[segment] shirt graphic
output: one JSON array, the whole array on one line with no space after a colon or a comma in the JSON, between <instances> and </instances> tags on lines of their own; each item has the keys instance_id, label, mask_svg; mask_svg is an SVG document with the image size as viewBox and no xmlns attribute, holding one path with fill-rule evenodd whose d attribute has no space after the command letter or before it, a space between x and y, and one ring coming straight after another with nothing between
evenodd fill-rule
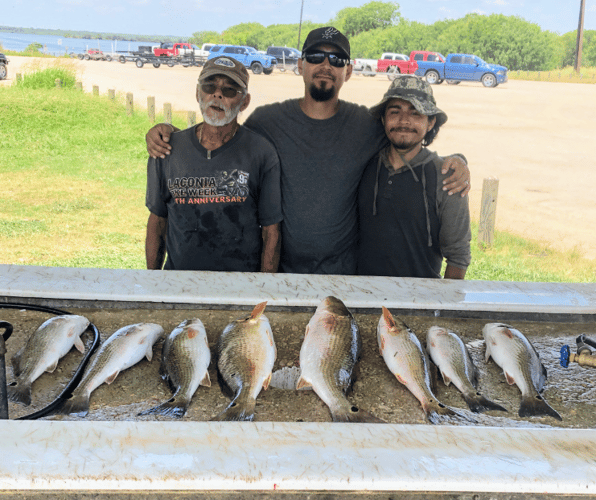
<instances>
[{"instance_id":1,"label":"shirt graphic","mask_svg":"<svg viewBox=\"0 0 596 500\"><path fill-rule=\"evenodd\" d=\"M243 202L247 199L249 192L248 184L250 173L241 170L235 169L231 171L220 171L215 176L201 177L185 177L170 179L167 180L168 189L176 204L233 203Z\"/></svg>"}]
</instances>

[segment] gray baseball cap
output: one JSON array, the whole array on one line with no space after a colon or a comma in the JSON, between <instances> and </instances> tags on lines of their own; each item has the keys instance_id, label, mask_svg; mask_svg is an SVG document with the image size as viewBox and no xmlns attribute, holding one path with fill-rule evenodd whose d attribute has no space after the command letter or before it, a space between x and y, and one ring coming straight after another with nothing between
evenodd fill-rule
<instances>
[{"instance_id":1,"label":"gray baseball cap","mask_svg":"<svg viewBox=\"0 0 596 500\"><path fill-rule=\"evenodd\" d=\"M402 99L411 103L418 112L424 115L436 117L436 125L440 127L446 122L448 118L446 113L438 108L434 97L431 85L425 81L413 75L398 75L392 82L388 90L384 95L382 100L377 104L370 108L370 113L377 118L380 118L384 113L387 102L393 99Z\"/></svg>"},{"instance_id":2,"label":"gray baseball cap","mask_svg":"<svg viewBox=\"0 0 596 500\"><path fill-rule=\"evenodd\" d=\"M248 87L249 76L248 72L243 64L236 60L226 56L221 56L208 60L203 67L198 80L201 83L208 78L215 75L221 75L229 77L244 89Z\"/></svg>"}]
</instances>

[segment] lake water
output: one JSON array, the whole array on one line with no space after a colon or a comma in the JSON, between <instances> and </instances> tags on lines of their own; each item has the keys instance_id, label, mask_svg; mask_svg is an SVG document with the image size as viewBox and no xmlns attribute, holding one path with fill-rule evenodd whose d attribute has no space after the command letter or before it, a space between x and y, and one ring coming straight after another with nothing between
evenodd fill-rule
<instances>
[{"instance_id":1,"label":"lake water","mask_svg":"<svg viewBox=\"0 0 596 500\"><path fill-rule=\"evenodd\" d=\"M40 35L17 33L4 32L0 31L0 44L6 50L22 51L29 45L36 42L42 44L44 48L40 51L53 55L63 55L68 52L76 54L83 53L89 48L94 49L99 48L104 52L121 52L137 50L139 45L159 45L159 42L147 42L112 40L95 40L87 39L69 38L51 35Z\"/></svg>"}]
</instances>

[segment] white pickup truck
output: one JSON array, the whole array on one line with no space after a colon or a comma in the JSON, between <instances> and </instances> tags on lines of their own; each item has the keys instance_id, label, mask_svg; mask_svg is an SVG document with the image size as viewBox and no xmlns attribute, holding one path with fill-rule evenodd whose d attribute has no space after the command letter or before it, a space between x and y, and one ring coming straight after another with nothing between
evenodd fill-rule
<instances>
[{"instance_id":1,"label":"white pickup truck","mask_svg":"<svg viewBox=\"0 0 596 500\"><path fill-rule=\"evenodd\" d=\"M378 59L354 59L353 63L354 71L359 72L366 76L376 76L378 69ZM393 53L383 53L380 59L387 60L401 60L408 61L409 57L403 54Z\"/></svg>"}]
</instances>

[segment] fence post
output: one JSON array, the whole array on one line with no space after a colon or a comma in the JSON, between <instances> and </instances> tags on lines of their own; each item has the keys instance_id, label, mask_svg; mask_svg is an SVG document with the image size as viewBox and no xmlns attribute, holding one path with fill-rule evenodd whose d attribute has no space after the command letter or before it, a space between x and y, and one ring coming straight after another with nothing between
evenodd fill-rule
<instances>
[{"instance_id":1,"label":"fence post","mask_svg":"<svg viewBox=\"0 0 596 500\"><path fill-rule=\"evenodd\" d=\"M496 209L499 179L492 177L483 179L483 184L480 216L478 238L478 242L480 246L492 246L493 240L496 216Z\"/></svg>"},{"instance_id":2,"label":"fence post","mask_svg":"<svg viewBox=\"0 0 596 500\"><path fill-rule=\"evenodd\" d=\"M56 79L55 80L55 87L57 88L61 88L61 83L62 83L60 79L58 78Z\"/></svg>"},{"instance_id":3,"label":"fence post","mask_svg":"<svg viewBox=\"0 0 596 500\"><path fill-rule=\"evenodd\" d=\"M83 89L82 82L80 81L76 81L75 84L75 89L82 91Z\"/></svg>"},{"instance_id":4,"label":"fence post","mask_svg":"<svg viewBox=\"0 0 596 500\"><path fill-rule=\"evenodd\" d=\"M98 96L99 96L99 86L95 85L93 87L93 95Z\"/></svg>"},{"instance_id":5,"label":"fence post","mask_svg":"<svg viewBox=\"0 0 596 500\"><path fill-rule=\"evenodd\" d=\"M147 103L148 117L151 122L155 122L155 97L153 96L148 96L147 99Z\"/></svg>"},{"instance_id":6,"label":"fence post","mask_svg":"<svg viewBox=\"0 0 596 500\"><path fill-rule=\"evenodd\" d=\"M187 118L187 122L188 128L189 128L196 124L196 112L194 111L188 111Z\"/></svg>"},{"instance_id":7,"label":"fence post","mask_svg":"<svg viewBox=\"0 0 596 500\"><path fill-rule=\"evenodd\" d=\"M132 115L133 113L133 93L130 93L130 92L126 94L126 105L127 115Z\"/></svg>"},{"instance_id":8,"label":"fence post","mask_svg":"<svg viewBox=\"0 0 596 500\"><path fill-rule=\"evenodd\" d=\"M164 122L170 124L172 123L172 113L171 104L169 103L164 103L163 107L164 111Z\"/></svg>"},{"instance_id":9,"label":"fence post","mask_svg":"<svg viewBox=\"0 0 596 500\"><path fill-rule=\"evenodd\" d=\"M22 80L22 74L20 73L16 73L16 81L18 82Z\"/></svg>"}]
</instances>

